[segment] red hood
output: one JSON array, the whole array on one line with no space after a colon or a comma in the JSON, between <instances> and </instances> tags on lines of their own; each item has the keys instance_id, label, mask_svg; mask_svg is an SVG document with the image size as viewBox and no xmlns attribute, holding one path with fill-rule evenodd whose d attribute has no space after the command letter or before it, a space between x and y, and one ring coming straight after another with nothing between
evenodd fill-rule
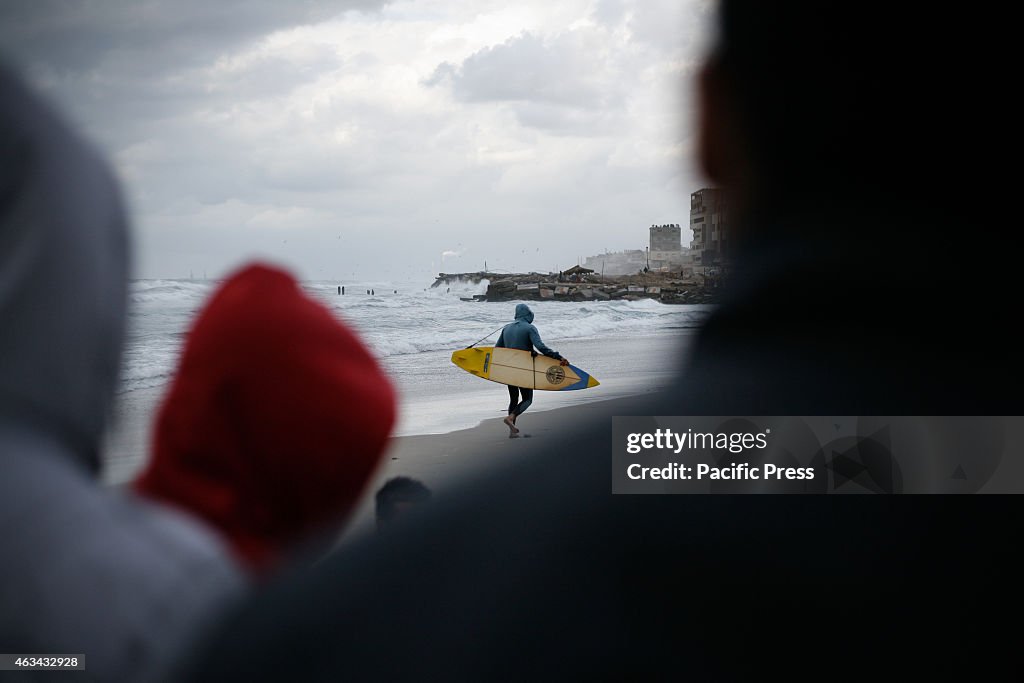
<instances>
[{"instance_id":1,"label":"red hood","mask_svg":"<svg viewBox=\"0 0 1024 683\"><path fill-rule=\"evenodd\" d=\"M352 511L381 458L395 417L395 399L391 384L361 342L323 306L308 297L288 273L254 264L233 275L222 285L198 317L188 337L176 377L160 411L155 431L153 458L136 483L137 490L198 515L226 535L241 559L256 569L264 569L283 552L340 523Z\"/></svg>"}]
</instances>

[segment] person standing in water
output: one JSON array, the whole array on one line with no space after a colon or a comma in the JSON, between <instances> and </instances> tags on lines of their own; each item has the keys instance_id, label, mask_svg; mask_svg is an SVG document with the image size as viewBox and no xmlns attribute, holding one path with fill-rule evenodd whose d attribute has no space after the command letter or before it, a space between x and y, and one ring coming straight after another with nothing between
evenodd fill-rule
<instances>
[{"instance_id":1,"label":"person standing in water","mask_svg":"<svg viewBox=\"0 0 1024 683\"><path fill-rule=\"evenodd\" d=\"M495 345L496 348L509 348L534 352L534 346L540 354L559 360L562 366L569 365L569 361L543 343L537 329L533 324L534 314L526 304L520 303L515 308L515 321L504 327ZM504 420L510 431L510 438L518 435L520 430L516 426L516 418L527 410L532 403L534 389L509 385L508 389L510 398L508 409L508 415ZM520 402L520 392L523 398Z\"/></svg>"}]
</instances>

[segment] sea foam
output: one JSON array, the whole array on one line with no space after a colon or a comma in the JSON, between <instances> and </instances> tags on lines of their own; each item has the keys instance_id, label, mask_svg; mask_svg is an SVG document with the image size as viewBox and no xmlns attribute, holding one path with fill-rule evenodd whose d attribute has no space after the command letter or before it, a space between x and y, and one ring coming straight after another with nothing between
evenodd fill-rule
<instances>
[{"instance_id":1,"label":"sea foam","mask_svg":"<svg viewBox=\"0 0 1024 683\"><path fill-rule=\"evenodd\" d=\"M341 282L302 282L303 289L355 330L378 359L465 347L488 335L480 345L494 345L501 326L512 321L516 302L491 303L461 300L486 291L487 283L461 283L445 288L431 288L422 284L381 281ZM121 391L164 385L173 374L187 330L195 314L217 286L217 282L184 280L135 280L129 289L129 319ZM632 301L569 302L537 301L528 304L535 313L535 323L545 343L557 350L560 344L575 339L652 335L671 329L699 327L713 307L665 305L651 299ZM337 287L344 283L347 294L338 296Z\"/></svg>"}]
</instances>

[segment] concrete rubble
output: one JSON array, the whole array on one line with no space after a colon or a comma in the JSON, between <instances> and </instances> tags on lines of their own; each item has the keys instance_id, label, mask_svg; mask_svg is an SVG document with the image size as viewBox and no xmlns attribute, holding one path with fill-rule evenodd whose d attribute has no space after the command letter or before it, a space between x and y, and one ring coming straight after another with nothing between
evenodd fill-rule
<instances>
[{"instance_id":1,"label":"concrete rubble","mask_svg":"<svg viewBox=\"0 0 1024 683\"><path fill-rule=\"evenodd\" d=\"M717 302L719 290L716 283L698 275L682 279L678 273L650 272L627 276L604 277L594 274L583 275L577 282L559 281L558 274L542 274L538 273L516 274L478 272L452 274L440 273L432 287L449 286L460 283L478 283L486 279L489 283L485 294L474 295L473 301L522 301L539 300L568 301L628 300L653 299L668 304L709 304Z\"/></svg>"}]
</instances>

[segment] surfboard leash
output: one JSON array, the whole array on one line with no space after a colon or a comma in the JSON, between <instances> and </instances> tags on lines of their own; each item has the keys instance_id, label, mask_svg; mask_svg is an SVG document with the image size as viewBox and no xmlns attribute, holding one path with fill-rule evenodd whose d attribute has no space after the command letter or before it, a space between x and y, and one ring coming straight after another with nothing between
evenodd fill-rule
<instances>
[{"instance_id":1,"label":"surfboard leash","mask_svg":"<svg viewBox=\"0 0 1024 683\"><path fill-rule=\"evenodd\" d=\"M470 345L465 348L467 349L472 348L492 335L505 327L505 323L503 325L493 331L484 337Z\"/></svg>"}]
</instances>

